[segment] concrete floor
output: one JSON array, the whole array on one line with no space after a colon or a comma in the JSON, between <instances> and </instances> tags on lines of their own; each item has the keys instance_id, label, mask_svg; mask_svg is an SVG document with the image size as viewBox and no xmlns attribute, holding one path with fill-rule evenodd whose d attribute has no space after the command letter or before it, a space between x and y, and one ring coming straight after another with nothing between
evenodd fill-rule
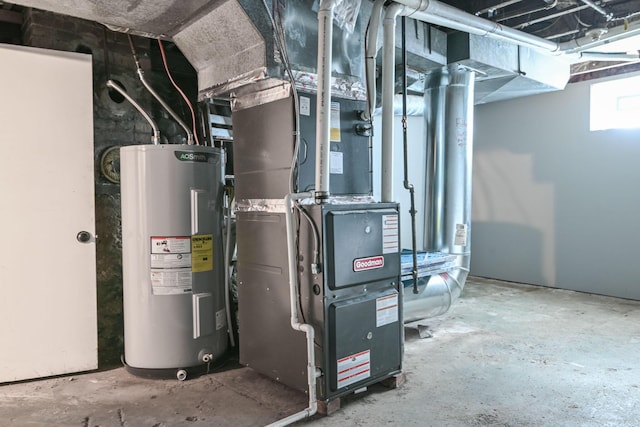
<instances>
[{"instance_id":1,"label":"concrete floor","mask_svg":"<svg viewBox=\"0 0 640 427\"><path fill-rule=\"evenodd\" d=\"M447 315L424 322L432 332L432 338L420 339L415 331L407 329L404 365L408 383L392 391L375 384L366 392L343 400L341 410L329 417L315 417L306 424L321 426L640 426L640 301L631 301L475 278L470 278L462 297ZM0 426L6 426L161 427L184 426L260 426L300 410L306 405L305 396L273 382L247 368L237 368L183 382L171 380L155 381L133 377L120 369L0 386Z\"/></svg>"}]
</instances>

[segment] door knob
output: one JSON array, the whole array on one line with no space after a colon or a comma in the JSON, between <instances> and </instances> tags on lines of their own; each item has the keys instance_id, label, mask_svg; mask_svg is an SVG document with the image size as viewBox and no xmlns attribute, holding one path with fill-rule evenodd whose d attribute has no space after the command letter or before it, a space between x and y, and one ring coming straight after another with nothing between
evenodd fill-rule
<instances>
[{"instance_id":1,"label":"door knob","mask_svg":"<svg viewBox=\"0 0 640 427\"><path fill-rule=\"evenodd\" d=\"M83 243L87 243L91 241L91 235L89 232L85 231L79 231L76 237L79 242Z\"/></svg>"}]
</instances>

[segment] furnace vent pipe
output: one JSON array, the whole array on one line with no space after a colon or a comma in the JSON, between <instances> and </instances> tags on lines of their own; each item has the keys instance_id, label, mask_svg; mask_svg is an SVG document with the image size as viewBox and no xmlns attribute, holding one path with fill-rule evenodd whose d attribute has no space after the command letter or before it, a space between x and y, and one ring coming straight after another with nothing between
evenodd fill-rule
<instances>
[{"instance_id":1,"label":"furnace vent pipe","mask_svg":"<svg viewBox=\"0 0 640 427\"><path fill-rule=\"evenodd\" d=\"M393 109L395 86L395 47L396 19L405 8L398 4L391 4L385 11L383 22L383 47L382 70L382 149L381 158L382 162L381 173L381 202L394 202L394 197L393 187L394 165L393 145L394 141L394 113Z\"/></svg>"},{"instance_id":2,"label":"furnace vent pipe","mask_svg":"<svg viewBox=\"0 0 640 427\"><path fill-rule=\"evenodd\" d=\"M405 292L404 305L404 321L409 322L445 313L462 291L469 272L471 249L471 207L472 171L473 113L474 73L455 64L429 74L425 82L425 122L427 150L425 188L425 249L429 252L441 252L456 255L455 267L449 272L431 276L426 284L420 285L418 296Z\"/></svg>"},{"instance_id":3,"label":"furnace vent pipe","mask_svg":"<svg viewBox=\"0 0 640 427\"><path fill-rule=\"evenodd\" d=\"M330 129L331 95L332 48L334 7L342 0L321 0L318 11L318 43L317 68L318 72L316 133L316 158L315 197L316 203L325 203L330 195Z\"/></svg>"}]
</instances>

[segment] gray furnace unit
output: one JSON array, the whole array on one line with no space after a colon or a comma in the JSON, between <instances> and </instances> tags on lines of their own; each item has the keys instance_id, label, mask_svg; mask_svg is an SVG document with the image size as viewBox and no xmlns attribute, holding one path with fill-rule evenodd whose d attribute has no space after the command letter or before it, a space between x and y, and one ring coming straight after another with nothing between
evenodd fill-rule
<instances>
[{"instance_id":1,"label":"gray furnace unit","mask_svg":"<svg viewBox=\"0 0 640 427\"><path fill-rule=\"evenodd\" d=\"M213 148L189 145L135 145L121 148L121 173L125 350L124 361L131 372L141 375L171 373L184 380L191 369L195 371L223 355L227 348L227 330L224 291L224 266L222 252L222 221L223 157L221 151Z\"/></svg>"},{"instance_id":2,"label":"gray furnace unit","mask_svg":"<svg viewBox=\"0 0 640 427\"><path fill-rule=\"evenodd\" d=\"M403 343L398 206L394 203L373 203L371 196L370 152L369 137L358 135L358 111L364 108L363 103L334 97L332 104L335 115L332 125L331 162L331 178L331 193L337 197L324 204L304 203L295 210L299 304L302 321L314 326L316 364L321 373L316 390L319 401L327 402L400 373ZM240 362L284 384L303 391L308 390L305 334L292 329L290 323L290 300L284 198L290 191L290 178L301 191L313 187L310 156L315 153L314 114L307 106L315 106L315 95L300 92L302 114L300 122L301 147L292 175L291 168L294 151L294 104L292 95L257 105L237 103L233 115L237 214Z\"/></svg>"}]
</instances>

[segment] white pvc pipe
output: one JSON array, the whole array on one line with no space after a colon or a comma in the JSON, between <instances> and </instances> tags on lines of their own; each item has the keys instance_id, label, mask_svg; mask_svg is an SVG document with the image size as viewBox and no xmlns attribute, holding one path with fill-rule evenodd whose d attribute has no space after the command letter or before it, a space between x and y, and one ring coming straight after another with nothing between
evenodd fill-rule
<instances>
[{"instance_id":1,"label":"white pvc pipe","mask_svg":"<svg viewBox=\"0 0 640 427\"><path fill-rule=\"evenodd\" d=\"M336 0L321 0L318 12L318 44L317 67L318 72L316 132L316 155L315 198L317 203L321 203L327 200L330 194L330 126L331 104L331 79L332 57L333 17Z\"/></svg>"},{"instance_id":2,"label":"white pvc pipe","mask_svg":"<svg viewBox=\"0 0 640 427\"><path fill-rule=\"evenodd\" d=\"M381 173L381 202L394 202L393 184L394 158L393 152L394 134L394 113L393 109L395 86L395 39L396 19L405 8L398 4L392 4L386 9L383 21L383 47L382 70L382 146L381 160L382 162Z\"/></svg>"},{"instance_id":3,"label":"white pvc pipe","mask_svg":"<svg viewBox=\"0 0 640 427\"><path fill-rule=\"evenodd\" d=\"M288 268L290 296L291 326L294 330L305 332L306 336L307 350L307 368L308 386L309 404L307 408L297 413L268 425L281 427L288 425L300 420L313 416L317 411L316 379L319 374L315 362L315 355L314 340L315 336L313 327L309 324L301 323L298 311L298 298L297 263L294 224L293 217L294 201L299 199L310 198L314 196L310 191L306 193L291 193L285 196L285 211L287 242Z\"/></svg>"}]
</instances>

